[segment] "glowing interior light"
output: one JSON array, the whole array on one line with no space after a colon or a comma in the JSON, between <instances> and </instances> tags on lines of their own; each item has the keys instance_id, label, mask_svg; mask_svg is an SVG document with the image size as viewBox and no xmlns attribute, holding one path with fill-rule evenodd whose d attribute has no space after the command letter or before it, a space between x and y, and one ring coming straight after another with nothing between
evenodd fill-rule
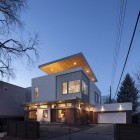
<instances>
[{"instance_id":1,"label":"glowing interior light","mask_svg":"<svg viewBox=\"0 0 140 140\"><path fill-rule=\"evenodd\" d=\"M86 72L89 73L88 69Z\"/></svg>"},{"instance_id":2,"label":"glowing interior light","mask_svg":"<svg viewBox=\"0 0 140 140\"><path fill-rule=\"evenodd\" d=\"M51 70L52 71L53 71L52 67Z\"/></svg>"},{"instance_id":3,"label":"glowing interior light","mask_svg":"<svg viewBox=\"0 0 140 140\"><path fill-rule=\"evenodd\" d=\"M76 62L72 63L75 65L76 65Z\"/></svg>"}]
</instances>

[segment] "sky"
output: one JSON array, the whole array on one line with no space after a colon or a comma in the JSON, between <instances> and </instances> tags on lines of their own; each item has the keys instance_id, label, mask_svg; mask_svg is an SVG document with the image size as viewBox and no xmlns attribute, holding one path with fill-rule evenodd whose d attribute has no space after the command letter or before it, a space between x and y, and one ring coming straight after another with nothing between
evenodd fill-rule
<instances>
[{"instance_id":1,"label":"sky","mask_svg":"<svg viewBox=\"0 0 140 140\"><path fill-rule=\"evenodd\" d=\"M39 35L39 53L40 57L38 61L34 67L30 67L25 63L17 62L19 61L14 62L14 66L16 75L16 79L10 79L10 83L18 85L22 87L27 87L31 86L31 79L37 77L47 75L37 67L39 65L55 60L71 55L81 52L83 53L93 71L96 76L98 81L96 84L100 90L103 96L109 94L110 85L112 85L112 94L114 95L117 87L123 66L129 46L137 16L140 9L140 0L127 0L126 13L124 20L124 25L122 33L122 39L120 48L120 52L118 58L118 63L114 80L114 85L111 81L112 77L112 71L114 55L115 47L116 31L118 12L118 8L121 0L28 0L28 9L24 10L21 15L21 18L24 23L24 32L35 33L36 31ZM133 77L135 72L140 66L140 21L138 27L130 55L124 73L123 78L127 72Z\"/></svg>"}]
</instances>

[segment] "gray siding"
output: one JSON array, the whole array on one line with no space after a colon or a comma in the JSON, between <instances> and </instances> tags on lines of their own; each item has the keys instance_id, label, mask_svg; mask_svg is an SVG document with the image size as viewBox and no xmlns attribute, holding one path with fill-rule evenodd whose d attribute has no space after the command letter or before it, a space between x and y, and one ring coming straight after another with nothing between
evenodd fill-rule
<instances>
[{"instance_id":1,"label":"gray siding","mask_svg":"<svg viewBox=\"0 0 140 140\"><path fill-rule=\"evenodd\" d=\"M57 99L68 99L72 98L77 97L81 98L81 93L80 92L78 93L64 94L66 95L62 94L62 84L63 82L67 82L75 80L80 80L81 78L81 71L76 71L78 72L74 72L58 76L57 76L56 80L57 79L56 81L57 85L57 90L56 88L57 92Z\"/></svg>"},{"instance_id":2,"label":"gray siding","mask_svg":"<svg viewBox=\"0 0 140 140\"><path fill-rule=\"evenodd\" d=\"M101 93L97 86L91 81L90 82L90 95L89 100L91 104L96 105L100 103L96 103L95 100L95 91L99 96L101 100Z\"/></svg>"},{"instance_id":3,"label":"gray siding","mask_svg":"<svg viewBox=\"0 0 140 140\"><path fill-rule=\"evenodd\" d=\"M82 72L81 71L82 77L81 79L87 84L88 88L88 95L82 94L82 97L81 97L83 101L88 102L89 102L90 92L90 87L89 80L86 75ZM81 87L82 89L82 86Z\"/></svg>"},{"instance_id":4,"label":"gray siding","mask_svg":"<svg viewBox=\"0 0 140 140\"><path fill-rule=\"evenodd\" d=\"M0 116L22 116L24 115L23 106L22 104L24 103L26 99L26 95L25 93L26 89L13 85L12 85L8 83L2 82L0 80Z\"/></svg>"},{"instance_id":5,"label":"gray siding","mask_svg":"<svg viewBox=\"0 0 140 140\"><path fill-rule=\"evenodd\" d=\"M75 80L80 80L80 83L83 79L88 86L89 88L89 80L82 71L78 71L70 73L69 73L62 75L57 76L56 80L57 86L57 99L68 99L77 97L82 99L83 101L88 102L89 102L89 95L84 95L86 94L81 93L82 83L79 85L81 85L80 92L78 93L62 94L62 84L63 82L67 82Z\"/></svg>"}]
</instances>

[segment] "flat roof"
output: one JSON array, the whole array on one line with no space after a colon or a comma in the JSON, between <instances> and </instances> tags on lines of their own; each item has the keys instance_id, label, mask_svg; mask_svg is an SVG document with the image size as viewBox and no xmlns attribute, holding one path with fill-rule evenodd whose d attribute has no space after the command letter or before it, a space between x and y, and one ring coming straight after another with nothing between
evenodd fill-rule
<instances>
[{"instance_id":1,"label":"flat roof","mask_svg":"<svg viewBox=\"0 0 140 140\"><path fill-rule=\"evenodd\" d=\"M74 68L81 67L83 68L92 81L97 82L97 79L95 75L90 67L83 54L81 53L77 53L79 54L76 54L60 59L47 63L40 65L39 68L43 71L48 74L52 74L60 72Z\"/></svg>"}]
</instances>

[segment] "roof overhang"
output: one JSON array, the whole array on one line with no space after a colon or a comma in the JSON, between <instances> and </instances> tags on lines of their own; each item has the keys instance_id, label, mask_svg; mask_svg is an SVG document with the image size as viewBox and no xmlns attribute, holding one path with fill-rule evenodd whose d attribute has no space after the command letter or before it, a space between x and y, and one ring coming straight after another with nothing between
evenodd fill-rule
<instances>
[{"instance_id":1,"label":"roof overhang","mask_svg":"<svg viewBox=\"0 0 140 140\"><path fill-rule=\"evenodd\" d=\"M77 103L81 103L88 106L94 107L95 106L91 104L87 102L86 102L81 99L77 97L74 98L62 100L58 99L54 100L46 101L30 102L26 102L21 105L30 106L37 106L44 105L48 104L46 105L56 104L60 104L63 103L61 104L66 103L72 102L75 103L73 102Z\"/></svg>"},{"instance_id":2,"label":"roof overhang","mask_svg":"<svg viewBox=\"0 0 140 140\"><path fill-rule=\"evenodd\" d=\"M39 66L39 68L43 71L48 74L52 74L60 72L74 68L81 67L83 68L92 81L97 82L97 79L89 65L84 56L82 53L78 53L78 54L73 55L60 59L44 64Z\"/></svg>"}]
</instances>

